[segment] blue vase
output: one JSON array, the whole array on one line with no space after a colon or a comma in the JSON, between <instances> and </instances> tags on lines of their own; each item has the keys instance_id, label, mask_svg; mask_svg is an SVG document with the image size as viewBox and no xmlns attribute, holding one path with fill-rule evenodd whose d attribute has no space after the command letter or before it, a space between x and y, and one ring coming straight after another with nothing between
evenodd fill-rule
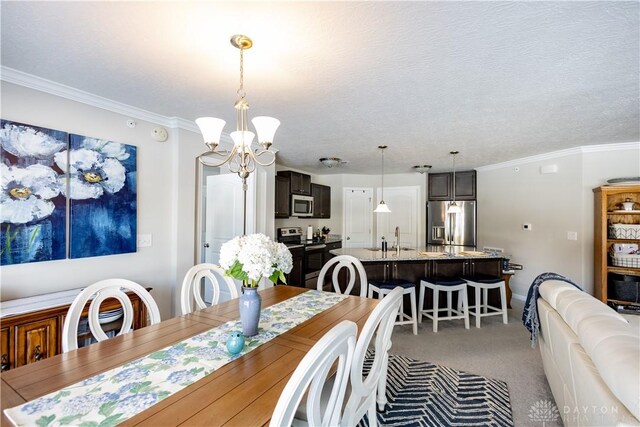
<instances>
[{"instance_id":1,"label":"blue vase","mask_svg":"<svg viewBox=\"0 0 640 427\"><path fill-rule=\"evenodd\" d=\"M243 334L246 337L256 336L258 332L258 325L260 316L261 304L261 298L257 291L257 288L243 287L243 293L239 298L239 308Z\"/></svg>"},{"instance_id":2,"label":"blue vase","mask_svg":"<svg viewBox=\"0 0 640 427\"><path fill-rule=\"evenodd\" d=\"M226 342L227 350L228 348L229 353L234 355L240 353L244 347L245 341L243 334L239 331L234 331L229 333L228 338Z\"/></svg>"}]
</instances>

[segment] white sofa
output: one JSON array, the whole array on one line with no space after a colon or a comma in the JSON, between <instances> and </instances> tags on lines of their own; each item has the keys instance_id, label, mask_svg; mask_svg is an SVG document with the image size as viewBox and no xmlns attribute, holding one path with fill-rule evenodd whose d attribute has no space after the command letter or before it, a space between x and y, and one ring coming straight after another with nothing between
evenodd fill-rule
<instances>
[{"instance_id":1,"label":"white sofa","mask_svg":"<svg viewBox=\"0 0 640 427\"><path fill-rule=\"evenodd\" d=\"M539 287L540 297L537 302L540 322L539 344L545 373L555 399L559 414L565 426L640 426L640 324L636 316L631 322L597 299L565 282L549 280Z\"/></svg>"}]
</instances>

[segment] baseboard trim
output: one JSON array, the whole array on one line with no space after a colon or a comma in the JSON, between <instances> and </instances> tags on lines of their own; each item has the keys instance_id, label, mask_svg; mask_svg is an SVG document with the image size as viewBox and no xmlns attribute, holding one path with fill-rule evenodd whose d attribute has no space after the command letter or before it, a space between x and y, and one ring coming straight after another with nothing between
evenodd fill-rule
<instances>
[{"instance_id":1,"label":"baseboard trim","mask_svg":"<svg viewBox=\"0 0 640 427\"><path fill-rule=\"evenodd\" d=\"M512 299L515 299L521 301L526 302L526 296L521 295L517 294L513 293L515 294L512 294Z\"/></svg>"}]
</instances>

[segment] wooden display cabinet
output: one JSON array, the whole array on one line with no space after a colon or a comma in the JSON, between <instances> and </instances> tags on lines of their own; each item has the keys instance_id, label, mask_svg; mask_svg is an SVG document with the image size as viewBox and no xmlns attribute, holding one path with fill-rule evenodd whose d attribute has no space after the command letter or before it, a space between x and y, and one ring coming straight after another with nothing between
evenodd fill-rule
<instances>
[{"instance_id":1,"label":"wooden display cabinet","mask_svg":"<svg viewBox=\"0 0 640 427\"><path fill-rule=\"evenodd\" d=\"M62 332L65 318L72 302L81 289L71 290L17 300L2 302L2 316L0 320L0 340L1 370L4 371L54 356L62 351ZM146 307L135 293L128 292L134 310L133 329L138 329L147 325L147 314ZM101 304L101 311L113 310L120 307L120 302L110 297ZM102 325L104 332L112 330L120 331L121 319L113 322ZM88 316L88 303L83 312L83 317ZM80 334L78 339L83 340L89 336Z\"/></svg>"},{"instance_id":2,"label":"wooden display cabinet","mask_svg":"<svg viewBox=\"0 0 640 427\"><path fill-rule=\"evenodd\" d=\"M619 243L631 243L640 244L640 239L617 239L609 234L609 224L640 224L640 186L602 186L593 189L594 195L594 293L595 297L606 303L621 304L628 304L634 301L627 301L610 298L609 279L610 272L622 275L640 276L640 267L626 267L612 266L610 258L610 253L614 244ZM622 204L627 198L635 202L633 211L622 211ZM629 282L629 286L635 286L635 282Z\"/></svg>"}]
</instances>

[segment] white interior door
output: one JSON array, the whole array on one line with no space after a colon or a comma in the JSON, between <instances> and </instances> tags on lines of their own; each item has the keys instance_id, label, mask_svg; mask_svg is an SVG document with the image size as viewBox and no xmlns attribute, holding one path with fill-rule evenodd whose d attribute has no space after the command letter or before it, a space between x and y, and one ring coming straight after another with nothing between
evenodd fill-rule
<instances>
[{"instance_id":1,"label":"white interior door","mask_svg":"<svg viewBox=\"0 0 640 427\"><path fill-rule=\"evenodd\" d=\"M370 188L344 188L343 198L344 202L344 219L343 230L345 230L344 243L344 248L356 248L371 247L373 235L372 230L372 214L373 216L372 198L373 190Z\"/></svg>"},{"instance_id":2,"label":"white interior door","mask_svg":"<svg viewBox=\"0 0 640 427\"><path fill-rule=\"evenodd\" d=\"M377 214L376 230L377 234L377 241L381 241L383 235L388 242L389 248L395 243L395 230L398 226L400 233L399 239L401 247L416 248L420 229L420 186L407 186L405 187L389 187L384 189L385 201L391 211L390 213L383 213ZM381 194L380 189L378 189L378 197L380 200Z\"/></svg>"},{"instance_id":3,"label":"white interior door","mask_svg":"<svg viewBox=\"0 0 640 427\"><path fill-rule=\"evenodd\" d=\"M244 214L243 201L242 181L236 174L229 173L225 174L206 176L205 231L205 262L219 264L220 249L223 244L234 237L242 235L243 229L243 218ZM255 180L251 176L248 180L247 203L247 233L252 233L255 226L255 184ZM205 287L204 298L205 302L211 302L210 287ZM222 301L229 297L223 294Z\"/></svg>"}]
</instances>

